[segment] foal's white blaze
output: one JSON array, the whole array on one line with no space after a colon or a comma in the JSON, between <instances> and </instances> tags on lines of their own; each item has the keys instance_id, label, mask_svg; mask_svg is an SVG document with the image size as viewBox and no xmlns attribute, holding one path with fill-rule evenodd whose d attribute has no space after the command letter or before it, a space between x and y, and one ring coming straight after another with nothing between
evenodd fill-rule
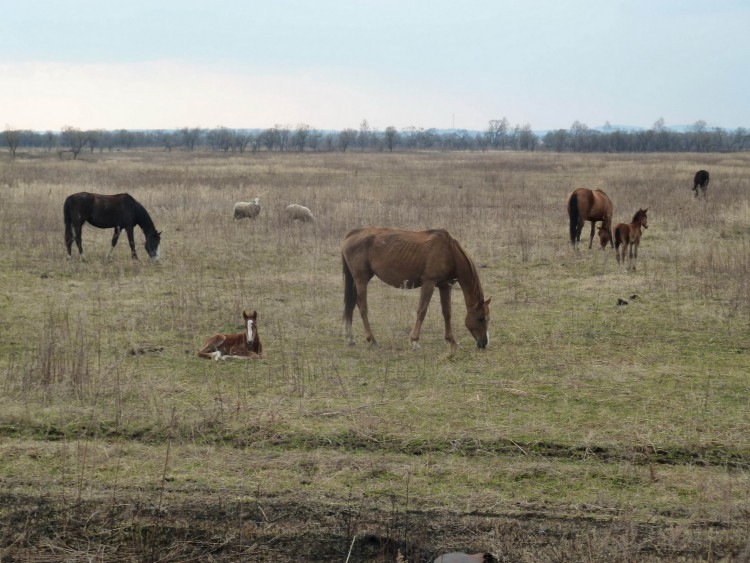
<instances>
[{"instance_id":1,"label":"foal's white blaze","mask_svg":"<svg viewBox=\"0 0 750 563\"><path fill-rule=\"evenodd\" d=\"M252 335L253 320L248 318L247 323L247 331L246 338L248 342L252 342L253 334Z\"/></svg>"}]
</instances>

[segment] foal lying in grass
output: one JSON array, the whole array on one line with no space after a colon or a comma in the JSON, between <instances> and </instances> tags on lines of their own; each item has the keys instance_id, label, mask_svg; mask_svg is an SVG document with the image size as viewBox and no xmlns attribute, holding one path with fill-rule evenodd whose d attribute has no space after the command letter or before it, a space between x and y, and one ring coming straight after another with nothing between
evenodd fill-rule
<instances>
[{"instance_id":1,"label":"foal lying in grass","mask_svg":"<svg viewBox=\"0 0 750 563\"><path fill-rule=\"evenodd\" d=\"M237 334L216 334L210 337L198 353L198 357L217 360L237 359L246 360L264 358L262 348L257 329L257 311L248 316L243 310L243 317L245 325L245 331Z\"/></svg>"}]
</instances>

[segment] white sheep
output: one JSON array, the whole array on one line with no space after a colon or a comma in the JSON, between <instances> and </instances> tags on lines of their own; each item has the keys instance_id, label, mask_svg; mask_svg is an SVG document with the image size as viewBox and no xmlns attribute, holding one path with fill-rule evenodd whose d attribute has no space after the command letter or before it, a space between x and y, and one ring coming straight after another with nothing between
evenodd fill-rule
<instances>
[{"instance_id":1,"label":"white sheep","mask_svg":"<svg viewBox=\"0 0 750 563\"><path fill-rule=\"evenodd\" d=\"M286 207L285 212L288 219L294 221L310 222L314 222L315 219L309 208L296 204L291 204Z\"/></svg>"},{"instance_id":2,"label":"white sheep","mask_svg":"<svg viewBox=\"0 0 750 563\"><path fill-rule=\"evenodd\" d=\"M237 202L234 206L234 219L236 220L246 218L255 219L259 214L261 210L261 206L260 199L257 197L249 202Z\"/></svg>"}]
</instances>

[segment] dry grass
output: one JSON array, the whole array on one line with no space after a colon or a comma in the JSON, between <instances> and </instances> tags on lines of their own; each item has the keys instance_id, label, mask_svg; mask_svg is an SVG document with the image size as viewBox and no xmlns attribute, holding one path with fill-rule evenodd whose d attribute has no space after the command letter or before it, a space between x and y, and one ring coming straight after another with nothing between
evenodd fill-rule
<instances>
[{"instance_id":1,"label":"dry grass","mask_svg":"<svg viewBox=\"0 0 750 563\"><path fill-rule=\"evenodd\" d=\"M343 560L356 534L359 559L394 559L399 552L416 561L453 548L486 549L507 560L699 558L740 557L748 551L750 440L747 375L750 370L750 155L376 154L260 154L235 157L137 152L62 162L41 154L0 161L0 477L9 505L0 515L6 525L0 555L112 559L125 552L139 558L244 557L259 560L298 559ZM463 300L455 294L456 333L463 348L450 357L443 342L439 306L434 302L425 321L420 351L412 352L408 340L418 294L370 284L370 315L381 348L347 347L341 334L342 288L339 243L348 229L365 225L448 229L478 262L486 295L493 295L491 348L478 352L461 324ZM146 263L142 233L135 234L143 262L131 262L125 239L106 261L111 233L84 227L85 262L64 259L62 203L67 194L83 190L107 193L129 192L146 206L163 235L161 264ZM612 252L570 250L564 206L566 193L579 186L605 189L615 203L615 222L628 221L638 207L649 207L650 226L642 241L637 273L618 268ZM194 353L210 333L238 330L243 308L256 308L267 361L229 364L199 360ZM232 205L259 195L264 207L257 221L232 221ZM315 224L288 224L282 213L289 202L309 206L317 220ZM711 170L708 201L692 198L692 176L699 167ZM27 507L45 497L46 519ZM63 526L69 533L45 534L45 526ZM355 316L355 337L362 341L362 325Z\"/></svg>"}]
</instances>

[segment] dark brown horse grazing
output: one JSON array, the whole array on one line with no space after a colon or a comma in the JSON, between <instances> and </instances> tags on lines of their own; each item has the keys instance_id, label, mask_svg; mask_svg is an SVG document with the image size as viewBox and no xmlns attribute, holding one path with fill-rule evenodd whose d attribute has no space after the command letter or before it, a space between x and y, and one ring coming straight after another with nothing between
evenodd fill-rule
<instances>
[{"instance_id":1,"label":"dark brown horse grazing","mask_svg":"<svg viewBox=\"0 0 750 563\"><path fill-rule=\"evenodd\" d=\"M237 334L216 334L209 338L198 353L198 357L217 360L239 359L243 360L258 359L264 359L262 348L257 329L257 312L255 311L249 316L243 310L243 317L245 325L245 331Z\"/></svg>"},{"instance_id":2,"label":"dark brown horse grazing","mask_svg":"<svg viewBox=\"0 0 750 563\"><path fill-rule=\"evenodd\" d=\"M621 223L616 225L614 230L615 246L618 264L624 263L626 254L629 248L629 265L635 271L639 245L642 234L642 229L648 229L647 209L639 209L635 214L630 224ZM620 246L622 246L622 250L620 252Z\"/></svg>"},{"instance_id":3,"label":"dark brown horse grazing","mask_svg":"<svg viewBox=\"0 0 750 563\"><path fill-rule=\"evenodd\" d=\"M694 197L698 197L701 190L704 197L705 197L707 189L709 182L709 172L705 170L700 170L695 173L694 179L694 185L693 189L694 193Z\"/></svg>"},{"instance_id":4,"label":"dark brown horse grazing","mask_svg":"<svg viewBox=\"0 0 750 563\"><path fill-rule=\"evenodd\" d=\"M605 192L599 189L593 191L586 188L578 188L569 195L567 202L567 208L570 221L569 225L571 242L577 251L576 243L580 241L581 232L586 221L591 221L591 230L589 248L592 249L596 221L602 221L602 227L606 228L610 235L610 244L612 244L611 225L613 210L612 202Z\"/></svg>"},{"instance_id":5,"label":"dark brown horse grazing","mask_svg":"<svg viewBox=\"0 0 750 563\"><path fill-rule=\"evenodd\" d=\"M146 238L145 248L152 260L159 260L160 233L156 229L152 220L145 208L131 196L126 193L114 195L103 195L85 192L80 192L67 197L64 203L65 241L69 259L71 255L71 249L75 234L75 241L79 251L79 255L83 257L81 238L82 225L86 222L98 228L114 228L114 233L108 257L110 256L118 240L121 230L125 229L128 237L132 259L138 259L135 248L134 235L134 226L140 226Z\"/></svg>"},{"instance_id":6,"label":"dark brown horse grazing","mask_svg":"<svg viewBox=\"0 0 750 563\"><path fill-rule=\"evenodd\" d=\"M445 326L445 339L453 352L457 347L451 325L451 287L457 280L463 292L467 310L465 325L476 341L478 348L486 348L489 341L488 327L490 298L485 299L475 265L462 247L446 230L438 229L417 232L378 227L351 230L342 242L342 257L345 289L344 294L344 324L345 334L350 344L354 344L352 333L352 320L355 304L359 309L363 321L367 343L376 344L368 319L367 300L367 285L374 275L395 288L422 288L415 326L410 336L413 346L417 349L422 325L435 287L439 290Z\"/></svg>"}]
</instances>

